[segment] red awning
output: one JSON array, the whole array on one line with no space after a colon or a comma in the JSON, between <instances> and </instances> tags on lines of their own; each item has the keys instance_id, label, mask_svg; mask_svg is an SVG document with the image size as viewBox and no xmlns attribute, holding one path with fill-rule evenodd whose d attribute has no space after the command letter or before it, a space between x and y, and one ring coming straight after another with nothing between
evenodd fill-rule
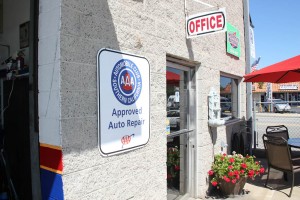
<instances>
[{"instance_id":1,"label":"red awning","mask_svg":"<svg viewBox=\"0 0 300 200\"><path fill-rule=\"evenodd\" d=\"M166 74L167 81L179 81L180 79L180 75L172 72L171 71L167 71Z\"/></svg>"},{"instance_id":2,"label":"red awning","mask_svg":"<svg viewBox=\"0 0 300 200\"><path fill-rule=\"evenodd\" d=\"M245 78L244 82L262 82L279 83L296 82L300 81L300 55L288 59L269 66L253 72L248 74L243 77Z\"/></svg>"}]
</instances>

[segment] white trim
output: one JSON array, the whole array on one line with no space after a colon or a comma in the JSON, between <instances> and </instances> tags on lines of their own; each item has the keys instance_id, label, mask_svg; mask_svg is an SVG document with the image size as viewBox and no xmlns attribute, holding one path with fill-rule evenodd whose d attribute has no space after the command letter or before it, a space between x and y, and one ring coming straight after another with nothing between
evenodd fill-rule
<instances>
[{"instance_id":1,"label":"white trim","mask_svg":"<svg viewBox=\"0 0 300 200\"><path fill-rule=\"evenodd\" d=\"M213 6L207 3L205 3L201 1L197 0L192 0L194 1L201 4L212 8L212 7L216 7L214 6Z\"/></svg>"}]
</instances>

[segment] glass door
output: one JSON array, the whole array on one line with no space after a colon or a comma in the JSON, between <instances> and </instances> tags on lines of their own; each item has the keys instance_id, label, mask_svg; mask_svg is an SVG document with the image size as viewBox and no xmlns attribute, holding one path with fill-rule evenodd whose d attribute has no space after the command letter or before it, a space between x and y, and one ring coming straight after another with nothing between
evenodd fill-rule
<instances>
[{"instance_id":1,"label":"glass door","mask_svg":"<svg viewBox=\"0 0 300 200\"><path fill-rule=\"evenodd\" d=\"M189 143L190 135L193 130L191 128L191 119L190 121L191 113L191 91L190 93L191 85L191 68L186 67L173 63L167 63L166 82L167 86L166 92L167 100L166 104L167 120L170 128L170 132L167 136L167 177L168 195L168 199L174 199L184 195L189 192L189 177L190 165L189 150L190 146Z\"/></svg>"}]
</instances>

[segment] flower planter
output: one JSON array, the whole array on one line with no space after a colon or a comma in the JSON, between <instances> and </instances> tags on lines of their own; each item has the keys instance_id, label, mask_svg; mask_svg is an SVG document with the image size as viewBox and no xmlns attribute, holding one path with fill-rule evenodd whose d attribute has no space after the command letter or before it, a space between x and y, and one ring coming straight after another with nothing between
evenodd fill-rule
<instances>
[{"instance_id":1,"label":"flower planter","mask_svg":"<svg viewBox=\"0 0 300 200\"><path fill-rule=\"evenodd\" d=\"M223 194L224 195L228 195L226 196L233 195L238 195L242 193L244 186L247 180L247 178L245 177L241 177L236 183L228 182L222 179L220 181L220 189Z\"/></svg>"}]
</instances>

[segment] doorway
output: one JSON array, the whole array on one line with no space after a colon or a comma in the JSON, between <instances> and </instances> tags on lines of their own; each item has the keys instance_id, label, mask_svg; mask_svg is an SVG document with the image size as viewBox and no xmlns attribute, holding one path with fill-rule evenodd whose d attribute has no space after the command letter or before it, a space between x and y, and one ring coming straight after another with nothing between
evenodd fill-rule
<instances>
[{"instance_id":1,"label":"doorway","mask_svg":"<svg viewBox=\"0 0 300 200\"><path fill-rule=\"evenodd\" d=\"M170 132L167 136L167 177L168 199L177 199L189 194L191 192L192 184L192 172L193 168L192 161L193 156L192 153L192 149L194 146L190 143L192 135L194 134L195 124L195 100L196 102L195 93L195 80L194 76L195 72L194 68L187 67L173 62L167 62L166 75L166 94L167 100L166 104L167 118L167 123L170 129Z\"/></svg>"},{"instance_id":2,"label":"doorway","mask_svg":"<svg viewBox=\"0 0 300 200\"><path fill-rule=\"evenodd\" d=\"M0 89L1 103L1 152L0 156L1 166L1 183L4 189L1 192L6 194L11 199L40 199L39 168L38 127L37 104L37 30L38 0L26 0L22 1L16 0L0 0L0 60L0 81L1 85Z\"/></svg>"}]
</instances>

